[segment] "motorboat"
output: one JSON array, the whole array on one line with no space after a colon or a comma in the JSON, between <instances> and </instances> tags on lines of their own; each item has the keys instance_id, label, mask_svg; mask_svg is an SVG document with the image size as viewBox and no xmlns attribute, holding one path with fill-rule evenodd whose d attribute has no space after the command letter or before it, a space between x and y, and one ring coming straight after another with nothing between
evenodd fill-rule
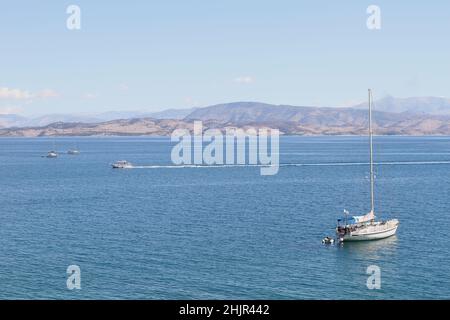
<instances>
[{"instance_id":1,"label":"motorboat","mask_svg":"<svg viewBox=\"0 0 450 320\"><path fill-rule=\"evenodd\" d=\"M118 161L113 164L112 163L112 168L117 169L124 169L133 168L133 165L129 162L125 160L121 160L119 161Z\"/></svg>"},{"instance_id":2,"label":"motorboat","mask_svg":"<svg viewBox=\"0 0 450 320\"><path fill-rule=\"evenodd\" d=\"M49 151L46 157L49 158L56 158L58 157L58 153L55 151Z\"/></svg>"}]
</instances>

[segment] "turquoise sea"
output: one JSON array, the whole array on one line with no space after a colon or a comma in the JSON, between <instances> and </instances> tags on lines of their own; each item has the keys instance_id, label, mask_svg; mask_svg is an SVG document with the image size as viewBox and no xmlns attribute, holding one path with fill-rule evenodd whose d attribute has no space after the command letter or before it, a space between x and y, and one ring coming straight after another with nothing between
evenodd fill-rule
<instances>
[{"instance_id":1,"label":"turquoise sea","mask_svg":"<svg viewBox=\"0 0 450 320\"><path fill-rule=\"evenodd\" d=\"M376 209L379 217L400 219L398 236L380 241L329 246L321 245L321 238L332 234L336 221L345 209L356 215L369 211L368 148L366 137L282 137L280 144L280 170L276 176L261 176L258 167L180 168L158 167L114 171L109 164L122 158L140 166L163 165L171 166L170 153L173 145L168 138L131 137L85 138L0 138L0 299L337 299L450 299L450 137L375 137L376 185ZM366 268L375 264L381 269L381 290L368 290ZM78 265L81 270L81 290L67 290L68 265ZM54 146L62 153L56 160L41 157ZM80 156L70 156L63 153L75 145L81 150Z\"/></svg>"}]
</instances>

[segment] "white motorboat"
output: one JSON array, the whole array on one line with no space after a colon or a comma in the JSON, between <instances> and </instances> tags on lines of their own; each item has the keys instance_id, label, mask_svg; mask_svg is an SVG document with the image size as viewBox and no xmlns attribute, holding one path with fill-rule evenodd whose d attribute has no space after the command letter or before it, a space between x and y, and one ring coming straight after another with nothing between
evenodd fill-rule
<instances>
[{"instance_id":1,"label":"white motorboat","mask_svg":"<svg viewBox=\"0 0 450 320\"><path fill-rule=\"evenodd\" d=\"M70 155L79 155L80 153L80 151L76 149L71 149L66 152Z\"/></svg>"},{"instance_id":2,"label":"white motorboat","mask_svg":"<svg viewBox=\"0 0 450 320\"><path fill-rule=\"evenodd\" d=\"M58 157L58 153L55 151L49 151L46 157L49 158L56 158Z\"/></svg>"},{"instance_id":3,"label":"white motorboat","mask_svg":"<svg viewBox=\"0 0 450 320\"><path fill-rule=\"evenodd\" d=\"M133 165L129 162L125 160L121 160L116 162L111 166L115 169L124 169L133 168Z\"/></svg>"},{"instance_id":4,"label":"white motorboat","mask_svg":"<svg viewBox=\"0 0 450 320\"><path fill-rule=\"evenodd\" d=\"M55 151L53 150L56 150L56 143L54 138L53 141L53 145L52 150L48 152L46 158L56 158L58 157L58 153Z\"/></svg>"},{"instance_id":5,"label":"white motorboat","mask_svg":"<svg viewBox=\"0 0 450 320\"><path fill-rule=\"evenodd\" d=\"M373 141L372 118L372 92L369 88L369 130L370 152L370 184L371 206L371 211L365 215L361 216L350 216L348 211L344 210L345 217L338 220L338 225L336 229L337 238L340 242L349 241L377 240L395 235L400 222L396 219L381 221L376 221L374 202L374 186L373 151Z\"/></svg>"}]
</instances>

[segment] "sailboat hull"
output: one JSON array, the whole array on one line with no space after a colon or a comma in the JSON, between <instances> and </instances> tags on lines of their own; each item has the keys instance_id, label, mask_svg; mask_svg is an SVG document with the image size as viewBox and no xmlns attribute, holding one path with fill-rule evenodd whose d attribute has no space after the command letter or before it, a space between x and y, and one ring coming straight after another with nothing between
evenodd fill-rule
<instances>
[{"instance_id":1,"label":"sailboat hull","mask_svg":"<svg viewBox=\"0 0 450 320\"><path fill-rule=\"evenodd\" d=\"M394 219L395 220L390 220L383 223L375 223L375 224L357 228L355 231L350 231L343 235L338 234L339 240L344 242L349 241L364 241L377 240L387 238L392 236L396 234L399 224L398 220Z\"/></svg>"}]
</instances>

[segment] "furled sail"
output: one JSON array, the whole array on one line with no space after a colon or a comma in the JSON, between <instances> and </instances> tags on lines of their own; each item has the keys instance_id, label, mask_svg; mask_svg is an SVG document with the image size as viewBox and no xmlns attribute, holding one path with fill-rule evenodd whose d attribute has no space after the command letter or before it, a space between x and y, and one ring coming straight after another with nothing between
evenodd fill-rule
<instances>
[{"instance_id":1,"label":"furled sail","mask_svg":"<svg viewBox=\"0 0 450 320\"><path fill-rule=\"evenodd\" d=\"M346 218L340 219L338 220L347 224L347 225L364 223L366 222L370 222L370 221L375 219L375 216L373 211L372 211L367 214L362 216L354 216Z\"/></svg>"},{"instance_id":2,"label":"furled sail","mask_svg":"<svg viewBox=\"0 0 450 320\"><path fill-rule=\"evenodd\" d=\"M372 211L367 214L363 216L355 216L351 217L355 220L355 223L361 223L368 222L375 219L375 216L373 211Z\"/></svg>"}]
</instances>

